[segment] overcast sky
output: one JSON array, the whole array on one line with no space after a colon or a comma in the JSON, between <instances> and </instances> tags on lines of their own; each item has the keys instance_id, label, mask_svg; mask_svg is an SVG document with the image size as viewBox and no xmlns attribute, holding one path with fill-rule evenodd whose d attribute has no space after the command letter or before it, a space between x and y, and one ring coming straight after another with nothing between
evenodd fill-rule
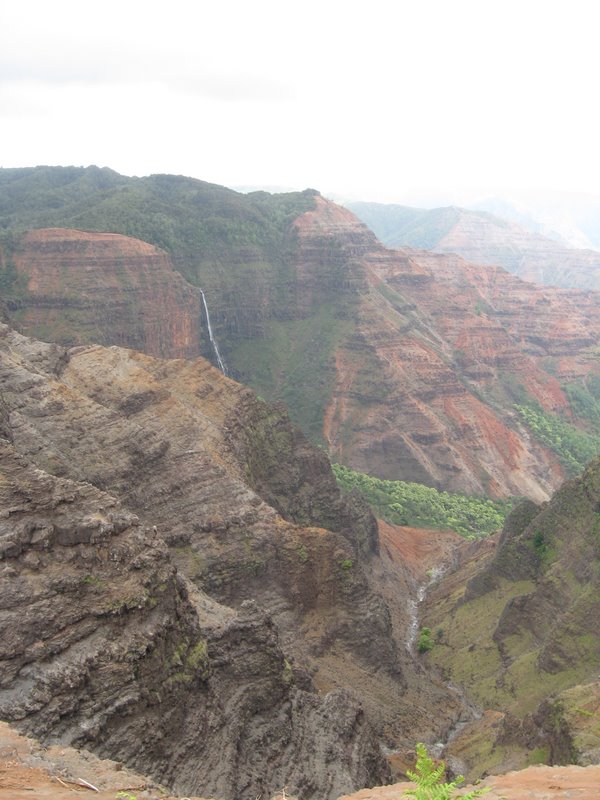
<instances>
[{"instance_id":1,"label":"overcast sky","mask_svg":"<svg viewBox=\"0 0 600 800\"><path fill-rule=\"evenodd\" d=\"M194 2L23 0L0 3L0 167L46 164L109 166L123 174L179 173L226 185L272 185L295 188L314 187L328 194L370 200L401 201L410 195L455 195L529 189L576 191L600 194L599 27L592 2L457 0L333 1L198 0Z\"/></svg>"}]
</instances>

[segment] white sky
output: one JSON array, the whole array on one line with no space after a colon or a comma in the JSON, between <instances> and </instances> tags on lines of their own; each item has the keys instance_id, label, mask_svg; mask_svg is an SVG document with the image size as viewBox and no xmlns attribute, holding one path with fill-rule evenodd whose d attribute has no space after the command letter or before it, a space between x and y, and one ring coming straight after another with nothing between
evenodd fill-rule
<instances>
[{"instance_id":1,"label":"white sky","mask_svg":"<svg viewBox=\"0 0 600 800\"><path fill-rule=\"evenodd\" d=\"M454 195L530 189L600 193L599 23L592 0L561 2L534 0L406 0L364 2L261 0L136 1L4 0L0 6L0 167L46 164L109 166L124 174L179 173L226 185L274 185L296 188L313 187L327 193L367 200L394 201L416 194Z\"/></svg>"}]
</instances>

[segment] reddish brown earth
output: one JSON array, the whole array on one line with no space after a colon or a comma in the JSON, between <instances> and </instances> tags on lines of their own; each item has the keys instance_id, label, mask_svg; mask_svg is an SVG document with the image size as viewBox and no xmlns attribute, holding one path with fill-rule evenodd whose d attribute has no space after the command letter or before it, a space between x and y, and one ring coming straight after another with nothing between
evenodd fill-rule
<instances>
[{"instance_id":1,"label":"reddish brown earth","mask_svg":"<svg viewBox=\"0 0 600 800\"><path fill-rule=\"evenodd\" d=\"M50 800L64 800L68 797L104 800L114 800L118 792L133 795L140 800L176 800L176 798L146 776L131 772L117 762L100 759L88 751L59 746L43 747L34 741L18 734L4 723L0 723L0 799L5 800L30 800L35 797ZM597 800L600 796L600 765L587 767L567 766L538 766L487 778L475 787L469 786L464 789L490 787L485 796L491 800ZM344 795L338 800L401 800L414 783L404 782L393 785L366 789L350 795ZM285 791L276 796L273 800L295 800ZM82 779L97 788L97 792L82 785ZM188 800L196 800L195 796L188 796Z\"/></svg>"},{"instance_id":2,"label":"reddish brown earth","mask_svg":"<svg viewBox=\"0 0 600 800\"><path fill-rule=\"evenodd\" d=\"M432 530L393 525L379 519L379 529L380 551L386 554L388 558L402 570L408 570L419 583L426 580L428 571L434 567L439 567L446 564L454 558L458 551L465 551L469 547L463 538L451 531Z\"/></svg>"},{"instance_id":3,"label":"reddish brown earth","mask_svg":"<svg viewBox=\"0 0 600 800\"><path fill-rule=\"evenodd\" d=\"M5 800L31 800L36 797L48 800L63 800L68 797L102 800L114 800L120 791L141 800L175 800L164 788L147 777L133 772L123 767L122 763L98 758L88 751L58 746L43 747L34 740L20 735L5 723L0 722L0 799ZM95 787L98 791L85 786L83 781Z\"/></svg>"},{"instance_id":4,"label":"reddish brown earth","mask_svg":"<svg viewBox=\"0 0 600 800\"><path fill-rule=\"evenodd\" d=\"M483 796L491 800L598 800L600 796L600 765L588 767L565 766L537 766L499 776L489 777L476 786L465 787L465 791L469 789L489 787L489 791ZM401 783L395 785L363 790L355 794L342 796L339 800L401 800L406 790L415 784Z\"/></svg>"},{"instance_id":5,"label":"reddish brown earth","mask_svg":"<svg viewBox=\"0 0 600 800\"><path fill-rule=\"evenodd\" d=\"M600 296L537 286L518 279L499 268L482 268L455 256L408 249L386 250L351 213L317 197L316 208L295 221L301 243L297 269L299 285L313 287L317 273L323 274L323 240L336 242L335 264L345 263L345 286L352 286L359 298L351 334L342 339L333 355L334 385L324 416L324 435L334 459L382 478L412 480L452 490L495 495L520 494L543 500L565 477L556 456L535 440L521 424L513 407L522 389L546 411L571 413L561 384L600 372L595 349L600 342Z\"/></svg>"},{"instance_id":6,"label":"reddish brown earth","mask_svg":"<svg viewBox=\"0 0 600 800\"><path fill-rule=\"evenodd\" d=\"M24 333L69 344L93 341L102 344L128 345L154 356L177 358L192 358L200 354L201 321L201 299L199 290L189 285L173 267L166 253L151 245L133 238L111 233L87 233L82 231L54 228L30 231L21 239L13 262L26 283L26 302L12 310L12 317Z\"/></svg>"}]
</instances>

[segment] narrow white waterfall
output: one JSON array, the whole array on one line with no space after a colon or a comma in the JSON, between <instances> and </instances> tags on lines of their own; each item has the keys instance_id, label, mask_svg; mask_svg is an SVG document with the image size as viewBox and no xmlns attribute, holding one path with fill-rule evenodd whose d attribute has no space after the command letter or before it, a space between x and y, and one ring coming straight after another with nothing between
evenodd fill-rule
<instances>
[{"instance_id":1,"label":"narrow white waterfall","mask_svg":"<svg viewBox=\"0 0 600 800\"><path fill-rule=\"evenodd\" d=\"M227 376L227 371L223 361L220 355L216 340L213 336L208 308L204 292L200 288L200 292L202 296L203 305L206 317L208 333L218 365L223 374Z\"/></svg>"}]
</instances>

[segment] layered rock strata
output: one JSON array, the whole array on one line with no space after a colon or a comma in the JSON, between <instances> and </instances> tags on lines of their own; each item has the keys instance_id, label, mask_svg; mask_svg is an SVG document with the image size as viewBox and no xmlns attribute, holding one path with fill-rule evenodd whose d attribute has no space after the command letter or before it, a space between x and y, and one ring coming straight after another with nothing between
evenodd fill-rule
<instances>
[{"instance_id":1,"label":"layered rock strata","mask_svg":"<svg viewBox=\"0 0 600 800\"><path fill-rule=\"evenodd\" d=\"M409 246L430 249L434 252L457 254L470 261L481 265L498 266L526 281L553 286L596 290L600 288L600 253L594 250L573 248L548 237L526 230L516 223L488 213L456 207L439 208L430 210L391 205L358 202L349 204L354 213L372 229L387 247Z\"/></svg>"},{"instance_id":2,"label":"layered rock strata","mask_svg":"<svg viewBox=\"0 0 600 800\"><path fill-rule=\"evenodd\" d=\"M516 398L512 386L517 385L547 411L570 411L561 383L597 373L598 367L590 356L600 334L600 316L597 303L582 303L580 294L532 286L497 268L483 269L455 257L410 250L386 251L351 214L317 198L317 209L297 219L303 275L309 272L325 234L344 251L347 274L362 274L363 282L357 293L359 299L352 334L341 338L333 355L334 382L324 417L324 433L331 452L342 462L383 477L415 480L448 489L495 494L523 494L542 499L560 482L563 472L555 456L535 441L520 424L512 407ZM546 371L551 359L555 375Z\"/></svg>"},{"instance_id":3,"label":"layered rock strata","mask_svg":"<svg viewBox=\"0 0 600 800\"><path fill-rule=\"evenodd\" d=\"M374 523L363 508L361 516L344 509L333 480L324 473L321 501L329 488L340 512L337 533L287 522L242 480L249 467L225 442L235 439L235 425L225 426L250 403L252 393L225 379L205 362L161 362L126 350L95 348L68 350L22 338L4 327L0 347L0 378L4 407L2 455L2 654L0 704L2 717L47 740L83 745L120 759L183 792L247 798L287 785L306 796L330 797L385 775L385 767L363 710L346 691L317 695L306 666L338 647L364 676L381 668L398 690L401 684L386 605L369 587L359 562L373 550ZM289 495L302 510L307 482L317 479L325 464L307 457L313 473L299 465ZM262 442L268 447L268 408L264 404ZM292 464L294 453L282 451L282 464Z\"/></svg>"},{"instance_id":4,"label":"layered rock strata","mask_svg":"<svg viewBox=\"0 0 600 800\"><path fill-rule=\"evenodd\" d=\"M389 745L412 746L416 729L438 737L461 711L440 682L422 685L408 673L413 663L400 639L413 578L381 562L375 521L362 503L342 501L326 459L277 411L203 361L160 361L132 351L97 346L68 349L27 339L3 327L0 346L4 447L28 470L76 497L84 493L92 540L69 544L37 534L27 509L41 518L39 530L64 529L54 518L37 484L24 492L23 504L14 503L15 485L28 486L25 478L13 479L7 500L6 559L16 559L7 575L19 585L22 562L37 568L40 585L71 560L74 573L60 593L56 613L64 622L55 651L42 647L6 668L4 715L45 738L85 744L103 754L123 758L183 791L245 797L284 783L301 787L305 796L327 796L384 774L363 712L343 687L350 686ZM23 618L18 640L39 639L40 608ZM169 585L175 587L162 616L160 637L176 637L159 646L146 614L154 620ZM125 529L93 533L114 505L115 520L123 510ZM122 561L110 560L110 535L125 543ZM108 545L107 573L96 555L96 535ZM433 698L444 704L444 714L427 715ZM22 540L14 541L18 513L23 513ZM100 664L114 683L93 678ZM383 595L375 588L384 572L388 587ZM217 710L205 696L210 689L219 697ZM162 699L164 690L175 710L167 714ZM78 700L72 705L61 687L64 683ZM157 575L147 573L139 549ZM74 518L69 530L88 529ZM332 747L328 733L333 727L338 744ZM38 537L43 558L37 567ZM79 506L60 502L74 513ZM341 757L338 746L354 756ZM33 540L34 556L25 552ZM330 766L338 757L344 767Z\"/></svg>"},{"instance_id":5,"label":"layered rock strata","mask_svg":"<svg viewBox=\"0 0 600 800\"><path fill-rule=\"evenodd\" d=\"M408 249L386 250L352 213L313 194L296 198L300 207L311 206L266 247L256 230L246 245L243 208L253 204L229 192L231 237L219 244L211 239L192 256L190 239L173 263L197 284L205 286L215 332L231 373L250 384L264 396L284 401L295 421L339 461L383 478L413 480L449 490L498 496L517 494L545 500L565 476L563 463L522 421L513 405L524 400L584 428L590 425L564 392L566 383L583 385L600 374L597 352L600 335L600 303L597 294L535 286L520 280L497 267L480 267L453 256ZM196 290L180 278L164 254L146 244L123 237L44 230L17 239L12 256L5 247L6 274L1 280L13 280L6 302L8 316L23 329L69 344L94 341L139 347L152 354L184 355L210 354ZM66 252L64 269L57 250ZM112 296L115 308L104 314ZM203 185L190 182L201 195ZM50 297L52 316L45 315Z\"/></svg>"},{"instance_id":6,"label":"layered rock strata","mask_svg":"<svg viewBox=\"0 0 600 800\"><path fill-rule=\"evenodd\" d=\"M8 258L16 272L15 281L21 284L21 296L12 298L9 304L11 319L26 334L66 344L91 342L129 346L159 357L192 358L204 352L201 341L208 338L199 291L187 283L176 271L166 253L140 240L112 233L88 233L76 230L54 228L31 231L24 235ZM208 352L207 341L203 347Z\"/></svg>"}]
</instances>

